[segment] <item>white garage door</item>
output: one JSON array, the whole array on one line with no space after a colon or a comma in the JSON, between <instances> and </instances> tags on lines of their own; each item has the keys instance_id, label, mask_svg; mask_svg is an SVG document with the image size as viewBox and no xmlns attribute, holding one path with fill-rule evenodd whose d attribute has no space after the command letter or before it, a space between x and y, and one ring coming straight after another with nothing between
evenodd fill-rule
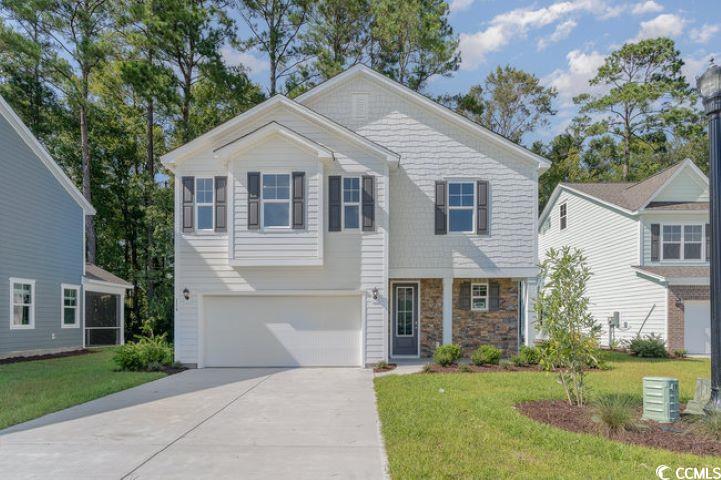
<instances>
[{"instance_id":1,"label":"white garage door","mask_svg":"<svg viewBox=\"0 0 721 480\"><path fill-rule=\"evenodd\" d=\"M707 301L686 301L684 304L685 309L684 313L685 347L689 354L702 354L706 355L710 354L710 303Z\"/></svg>"},{"instance_id":2,"label":"white garage door","mask_svg":"<svg viewBox=\"0 0 721 480\"><path fill-rule=\"evenodd\" d=\"M328 296L264 296L208 297L204 298L204 358L206 367L257 367L326 366L361 366L361 307L360 296Z\"/></svg>"}]
</instances>

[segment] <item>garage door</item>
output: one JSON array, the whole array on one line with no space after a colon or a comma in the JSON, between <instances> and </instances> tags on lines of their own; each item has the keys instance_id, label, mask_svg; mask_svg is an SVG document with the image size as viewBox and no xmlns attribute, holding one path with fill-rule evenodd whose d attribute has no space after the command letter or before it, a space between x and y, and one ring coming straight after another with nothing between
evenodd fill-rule
<instances>
[{"instance_id":1,"label":"garage door","mask_svg":"<svg viewBox=\"0 0 721 480\"><path fill-rule=\"evenodd\" d=\"M685 335L685 347L689 354L702 354L706 355L710 354L710 303L707 301L687 301L683 303L685 308L684 315L685 323L684 327Z\"/></svg>"},{"instance_id":2,"label":"garage door","mask_svg":"<svg viewBox=\"0 0 721 480\"><path fill-rule=\"evenodd\" d=\"M204 358L206 367L250 367L269 366L280 367L303 366L361 366L361 307L360 296L328 296L267 296L205 297L204 302Z\"/></svg>"}]
</instances>

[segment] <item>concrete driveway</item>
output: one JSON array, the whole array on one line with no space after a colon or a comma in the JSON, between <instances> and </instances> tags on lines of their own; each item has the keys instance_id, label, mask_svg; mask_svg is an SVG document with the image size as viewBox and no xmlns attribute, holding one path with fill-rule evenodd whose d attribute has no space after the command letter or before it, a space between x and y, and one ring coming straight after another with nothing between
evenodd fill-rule
<instances>
[{"instance_id":1,"label":"concrete driveway","mask_svg":"<svg viewBox=\"0 0 721 480\"><path fill-rule=\"evenodd\" d=\"M385 458L379 432L371 372L365 369L216 369L190 370L0 431L0 477L10 479L225 479L265 478L320 479L375 479L385 477Z\"/></svg>"}]
</instances>

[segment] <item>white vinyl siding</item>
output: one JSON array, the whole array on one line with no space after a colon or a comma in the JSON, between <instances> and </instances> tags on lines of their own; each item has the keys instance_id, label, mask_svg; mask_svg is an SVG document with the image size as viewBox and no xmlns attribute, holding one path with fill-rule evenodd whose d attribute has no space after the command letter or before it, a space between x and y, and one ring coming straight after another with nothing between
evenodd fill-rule
<instances>
[{"instance_id":1,"label":"white vinyl siding","mask_svg":"<svg viewBox=\"0 0 721 480\"><path fill-rule=\"evenodd\" d=\"M654 197L653 201L664 202L668 201L673 202L709 202L708 190L707 186L702 184L702 180L688 168L681 172L662 190Z\"/></svg>"},{"instance_id":2,"label":"white vinyl siding","mask_svg":"<svg viewBox=\"0 0 721 480\"><path fill-rule=\"evenodd\" d=\"M566 203L569 212L573 212L573 222L568 223L566 230L551 229L539 236L539 255L542 261L550 247L559 248L566 245L581 249L586 258L592 274L588 284L589 311L602 327L601 344L608 345L607 318L617 310L620 314L621 326L627 324L629 328L616 330L615 338L620 340L633 338L638 332L646 317L650 314L641 332L642 335L654 332L666 339L666 323L667 297L665 287L636 273L632 266L639 265L640 231L638 219L618 212L600 204L563 190L550 210L551 224L558 225L560 220L560 204Z\"/></svg>"}]
</instances>

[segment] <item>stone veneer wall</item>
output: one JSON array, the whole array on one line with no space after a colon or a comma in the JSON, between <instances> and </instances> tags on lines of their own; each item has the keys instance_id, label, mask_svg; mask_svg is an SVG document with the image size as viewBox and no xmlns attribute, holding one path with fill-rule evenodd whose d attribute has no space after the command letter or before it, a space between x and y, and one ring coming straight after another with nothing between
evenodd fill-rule
<instances>
[{"instance_id":1,"label":"stone veneer wall","mask_svg":"<svg viewBox=\"0 0 721 480\"><path fill-rule=\"evenodd\" d=\"M453 279L453 343L461 345L465 356L469 356L480 344L490 344L502 349L504 356L515 355L518 351L518 326L519 322L518 309L518 281L510 279ZM462 307L460 300L460 289L462 283L485 282L498 282L500 286L500 308L496 311L473 311L469 308Z\"/></svg>"},{"instance_id":2,"label":"stone veneer wall","mask_svg":"<svg viewBox=\"0 0 721 480\"><path fill-rule=\"evenodd\" d=\"M421 336L420 340L422 357L431 357L436 347L442 343L443 339L443 290L442 279L438 278L430 278L426 279L421 279L420 298L420 330Z\"/></svg>"},{"instance_id":3,"label":"stone veneer wall","mask_svg":"<svg viewBox=\"0 0 721 480\"><path fill-rule=\"evenodd\" d=\"M668 329L667 350L684 349L685 340L684 321L685 315L683 307L683 301L690 300L710 300L710 286L672 286L668 287L667 303Z\"/></svg>"}]
</instances>

